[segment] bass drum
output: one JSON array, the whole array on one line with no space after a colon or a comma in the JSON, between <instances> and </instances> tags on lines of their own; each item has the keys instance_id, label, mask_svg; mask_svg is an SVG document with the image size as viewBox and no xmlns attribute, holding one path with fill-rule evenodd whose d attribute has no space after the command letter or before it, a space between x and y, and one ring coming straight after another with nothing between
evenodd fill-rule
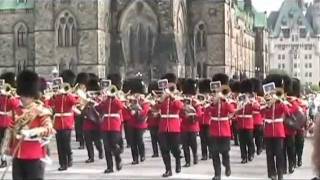
<instances>
[{"instance_id":1,"label":"bass drum","mask_svg":"<svg viewBox=\"0 0 320 180\"><path fill-rule=\"evenodd\" d=\"M305 113L301 111L296 111L296 112L292 114L292 115L285 118L284 123L289 127L296 130L300 130L301 129L306 125L307 121L307 117Z\"/></svg>"}]
</instances>

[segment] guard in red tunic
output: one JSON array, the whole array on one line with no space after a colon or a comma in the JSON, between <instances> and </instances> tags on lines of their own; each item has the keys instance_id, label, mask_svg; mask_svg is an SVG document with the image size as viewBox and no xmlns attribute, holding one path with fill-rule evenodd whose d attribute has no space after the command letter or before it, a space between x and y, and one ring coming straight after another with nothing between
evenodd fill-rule
<instances>
[{"instance_id":1,"label":"guard in red tunic","mask_svg":"<svg viewBox=\"0 0 320 180\"><path fill-rule=\"evenodd\" d=\"M85 142L84 141L83 126L84 118L82 114L75 114L75 125L76 141L79 142L79 146L78 149L84 149ZM82 72L78 74L76 78L75 83L77 86L77 90L75 93L79 96L86 96L86 86L89 80L89 74L84 72ZM82 111L84 107L83 104L86 104L80 100L80 104L77 105L77 109L80 111Z\"/></svg>"},{"instance_id":2,"label":"guard in red tunic","mask_svg":"<svg viewBox=\"0 0 320 180\"><path fill-rule=\"evenodd\" d=\"M151 108L148 115L147 123L151 138L153 153L152 157L154 158L159 157L159 149L158 151L159 140L158 135L159 131L160 113L159 108L159 104L157 100L158 99L160 95L156 94L155 90L156 91L159 91L158 84L157 82L151 82L148 87L148 92L155 100L154 99L154 104L151 105Z\"/></svg>"},{"instance_id":3,"label":"guard in red tunic","mask_svg":"<svg viewBox=\"0 0 320 180\"><path fill-rule=\"evenodd\" d=\"M215 173L214 180L221 180L221 166L220 153L222 156L222 163L225 167L225 176L231 176L230 158L229 151L230 151L231 129L231 122L230 117L235 111L235 107L231 104L227 98L230 92L230 89L228 85L229 77L225 74L217 74L213 76L212 81L215 82L220 81L222 86L218 89L214 90L216 94L210 106L206 109L206 113L211 117L210 131L211 139L212 146L213 156L212 155L214 169Z\"/></svg>"},{"instance_id":4,"label":"guard in red tunic","mask_svg":"<svg viewBox=\"0 0 320 180\"><path fill-rule=\"evenodd\" d=\"M99 122L100 122L99 116L94 116L98 114L93 114L95 113L94 104L99 103L101 98L100 95L100 87L97 80L95 79L90 79L86 86L87 88L87 92L93 93L94 94L90 94L90 103L89 101L82 112L83 117L84 115L83 130L86 147L88 154L88 160L84 161L87 163L90 163L94 162L94 150L93 143L98 151L98 155L99 159L103 159L104 158L102 145L101 141L100 130L100 126Z\"/></svg>"},{"instance_id":5,"label":"guard in red tunic","mask_svg":"<svg viewBox=\"0 0 320 180\"><path fill-rule=\"evenodd\" d=\"M286 136L284 142L284 162L285 160L284 167L284 172L286 175L288 168L291 175L294 171L296 164L296 154L295 139L297 132L297 130L292 128L287 124L285 124L285 132ZM288 104L291 113L294 114L300 111L300 112L304 112L303 108L301 106L301 102L299 98L301 89L300 86L300 81L297 79L292 79L292 87L288 92L287 100L289 105Z\"/></svg>"},{"instance_id":6,"label":"guard in red tunic","mask_svg":"<svg viewBox=\"0 0 320 180\"><path fill-rule=\"evenodd\" d=\"M264 118L261 114L259 109L258 111L253 111L254 127L254 137L256 148L257 155L260 155L263 150L263 141L264 131L263 133L264 125ZM262 88L261 81L255 78L251 78L253 79L250 79L252 83L254 88L253 87L254 95L255 99L260 106L265 105L265 101L263 97L263 92Z\"/></svg>"},{"instance_id":7,"label":"guard in red tunic","mask_svg":"<svg viewBox=\"0 0 320 180\"><path fill-rule=\"evenodd\" d=\"M5 73L0 76L0 79L4 80L6 84L3 88L5 88L0 90L0 142L3 142L3 140L5 133L6 129L9 127L12 122L12 112L20 105L20 101L15 96L15 94L13 94L12 88L15 88L16 85L15 80L15 74L10 72L7 73ZM2 154L0 168L8 166L7 165L6 156ZM5 89L8 88L10 89Z\"/></svg>"},{"instance_id":8,"label":"guard in red tunic","mask_svg":"<svg viewBox=\"0 0 320 180\"><path fill-rule=\"evenodd\" d=\"M238 95L239 97L240 91L240 85L241 85L240 81L232 81L234 82L230 83L230 87L232 92L231 97L231 103L233 103L235 107L237 107ZM232 119L232 126L231 124L232 129L232 133L233 137L234 145L237 146L239 145L239 137L238 128L238 124L236 116L232 116L231 121Z\"/></svg>"},{"instance_id":9,"label":"guard in red tunic","mask_svg":"<svg viewBox=\"0 0 320 180\"><path fill-rule=\"evenodd\" d=\"M72 93L67 89L71 87L69 83L65 83L58 93L53 96L50 100L49 103L52 108L54 112L54 127L57 132L56 135L57 146L59 161L60 166L58 170L61 171L67 170L67 168L72 166L73 162L71 146L71 133L74 126L75 121L73 109L76 105L80 103L80 98ZM64 80L68 80L67 78ZM68 81L63 81L66 82Z\"/></svg>"},{"instance_id":10,"label":"guard in red tunic","mask_svg":"<svg viewBox=\"0 0 320 180\"><path fill-rule=\"evenodd\" d=\"M133 160L132 164L134 165L139 163L139 155L140 157L140 162L143 162L145 159L145 147L144 143L143 136L144 133L147 128L147 122L146 124L148 114L151 108L149 103L148 102L144 100L144 96L146 88L145 84L142 80L137 78L138 79L131 79L131 86L130 90L132 99L131 98L129 106L125 109L130 112L130 117L128 121L128 125L130 126L131 132L131 151Z\"/></svg>"},{"instance_id":11,"label":"guard in red tunic","mask_svg":"<svg viewBox=\"0 0 320 180\"><path fill-rule=\"evenodd\" d=\"M238 127L239 137L240 143L241 159L242 159L241 163L243 164L253 160L255 151L253 136L254 125L253 112L258 111L260 111L260 107L255 98L253 94L253 84L252 84L250 79L247 79L242 81L240 87L243 99L239 100L237 109L238 109L236 114Z\"/></svg>"},{"instance_id":12,"label":"guard in red tunic","mask_svg":"<svg viewBox=\"0 0 320 180\"><path fill-rule=\"evenodd\" d=\"M112 155L115 155L116 168L118 171L122 169L121 158L121 149L119 144L122 137L121 133L122 123L122 118L121 114L124 106L120 99L114 95L116 94L110 92L95 108L99 112L101 117L102 117L102 121L100 125L100 128L104 146L105 155L107 163L107 169L103 172L108 173L114 173L113 166L113 160Z\"/></svg>"},{"instance_id":13,"label":"guard in red tunic","mask_svg":"<svg viewBox=\"0 0 320 180\"><path fill-rule=\"evenodd\" d=\"M17 93L20 97L22 104L19 108L15 110L15 115L13 123L6 133L5 142L2 147L2 150L9 148L10 153L13 158L12 171L12 177L14 180L27 179L40 180L44 179L45 164L40 160L46 156L46 149L43 140L53 135L54 131L52 125L51 114L49 110L43 106L41 102L36 100L39 96L39 76L35 73L27 70L20 73L17 79Z\"/></svg>"},{"instance_id":14,"label":"guard in red tunic","mask_svg":"<svg viewBox=\"0 0 320 180\"><path fill-rule=\"evenodd\" d=\"M180 155L181 153L179 145L180 143L181 121L179 114L180 114L184 107L183 102L177 98L174 94L176 90L176 77L173 73L168 73L161 79L167 79L169 83L169 87L168 88L162 97L161 101L159 106L161 119L159 125L159 137L160 147L162 155L163 160L165 165L166 171L163 175L163 177L167 177L172 176L170 151L175 158L176 164L176 173L181 173L181 159Z\"/></svg>"},{"instance_id":15,"label":"guard in red tunic","mask_svg":"<svg viewBox=\"0 0 320 180\"><path fill-rule=\"evenodd\" d=\"M283 103L282 99L284 95L290 84L286 84L282 75L273 74L266 77L264 84L274 82L277 89L276 94L272 95L266 95L267 105L262 108L261 112L265 119L265 123L264 134L266 147L267 161L268 173L268 177L272 179L277 179L283 180L283 165L284 161L283 156L283 144L285 136L284 124L284 120L285 116L289 115L289 110L287 105Z\"/></svg>"},{"instance_id":16,"label":"guard in red tunic","mask_svg":"<svg viewBox=\"0 0 320 180\"><path fill-rule=\"evenodd\" d=\"M209 155L209 159L212 155L212 152L210 142L210 131L209 127L210 123L210 117L205 114L204 113L206 106L204 103L202 106L200 106L202 112L201 116L198 117L198 120L200 128L200 132L199 132L201 147L202 156L201 160L207 160L208 158L208 153ZM211 80L209 79L204 79L199 82L199 93L205 98L204 101L206 101L210 96L211 91L210 88L210 84ZM209 154L208 152L209 150Z\"/></svg>"},{"instance_id":17,"label":"guard in red tunic","mask_svg":"<svg viewBox=\"0 0 320 180\"><path fill-rule=\"evenodd\" d=\"M196 99L197 87L198 86L196 80L190 79L186 79L182 87L183 94L185 99L184 100L184 109L180 114L182 120L181 125L181 137L182 141L185 160L186 164L185 163L184 167L190 167L191 161L190 153L190 149L191 149L193 156L193 164L198 164L197 145L197 135L199 131L199 124L198 120L202 115L202 110L200 104L200 102Z\"/></svg>"}]
</instances>

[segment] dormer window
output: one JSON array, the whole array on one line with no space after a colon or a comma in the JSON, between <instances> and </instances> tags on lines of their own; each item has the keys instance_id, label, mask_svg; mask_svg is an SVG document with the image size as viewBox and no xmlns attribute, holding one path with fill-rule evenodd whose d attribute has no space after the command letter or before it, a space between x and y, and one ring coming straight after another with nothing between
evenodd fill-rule
<instances>
[{"instance_id":1,"label":"dormer window","mask_svg":"<svg viewBox=\"0 0 320 180\"><path fill-rule=\"evenodd\" d=\"M290 38L290 29L288 28L282 28L282 33L284 38Z\"/></svg>"},{"instance_id":2,"label":"dormer window","mask_svg":"<svg viewBox=\"0 0 320 180\"><path fill-rule=\"evenodd\" d=\"M305 28L300 28L299 32L300 30L299 34L300 32L300 38L306 38L307 34L307 32Z\"/></svg>"}]
</instances>

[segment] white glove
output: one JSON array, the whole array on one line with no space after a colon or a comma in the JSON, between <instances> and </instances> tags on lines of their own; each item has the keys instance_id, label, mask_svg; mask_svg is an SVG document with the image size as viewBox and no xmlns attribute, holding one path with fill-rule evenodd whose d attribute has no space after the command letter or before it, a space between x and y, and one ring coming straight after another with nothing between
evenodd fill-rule
<instances>
[{"instance_id":1,"label":"white glove","mask_svg":"<svg viewBox=\"0 0 320 180\"><path fill-rule=\"evenodd\" d=\"M36 132L35 134L32 130L21 130L21 134L24 138L28 139L35 138L37 136Z\"/></svg>"}]
</instances>

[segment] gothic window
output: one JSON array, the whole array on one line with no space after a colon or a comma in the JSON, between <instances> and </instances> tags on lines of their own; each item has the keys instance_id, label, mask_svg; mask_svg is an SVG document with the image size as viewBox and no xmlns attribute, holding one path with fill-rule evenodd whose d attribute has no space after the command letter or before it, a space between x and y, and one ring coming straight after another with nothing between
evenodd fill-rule
<instances>
[{"instance_id":1,"label":"gothic window","mask_svg":"<svg viewBox=\"0 0 320 180\"><path fill-rule=\"evenodd\" d=\"M202 74L201 62L200 64L200 61L197 65L197 77L200 78L201 78Z\"/></svg>"},{"instance_id":2,"label":"gothic window","mask_svg":"<svg viewBox=\"0 0 320 180\"><path fill-rule=\"evenodd\" d=\"M196 32L195 30L196 34L195 41L197 49L198 50L205 50L207 46L207 34L205 25L203 23L199 24L196 28Z\"/></svg>"},{"instance_id":3,"label":"gothic window","mask_svg":"<svg viewBox=\"0 0 320 180\"><path fill-rule=\"evenodd\" d=\"M57 44L60 47L69 47L76 46L77 44L77 28L75 18L73 15L68 12L63 12L58 17L56 23Z\"/></svg>"},{"instance_id":4,"label":"gothic window","mask_svg":"<svg viewBox=\"0 0 320 180\"><path fill-rule=\"evenodd\" d=\"M16 43L17 47L26 47L27 45L28 33L27 28L25 24L20 23L18 24L17 24L15 28L16 34Z\"/></svg>"},{"instance_id":5,"label":"gothic window","mask_svg":"<svg viewBox=\"0 0 320 180\"><path fill-rule=\"evenodd\" d=\"M207 65L208 64L203 63L203 78L207 78L207 67L208 69Z\"/></svg>"}]
</instances>

